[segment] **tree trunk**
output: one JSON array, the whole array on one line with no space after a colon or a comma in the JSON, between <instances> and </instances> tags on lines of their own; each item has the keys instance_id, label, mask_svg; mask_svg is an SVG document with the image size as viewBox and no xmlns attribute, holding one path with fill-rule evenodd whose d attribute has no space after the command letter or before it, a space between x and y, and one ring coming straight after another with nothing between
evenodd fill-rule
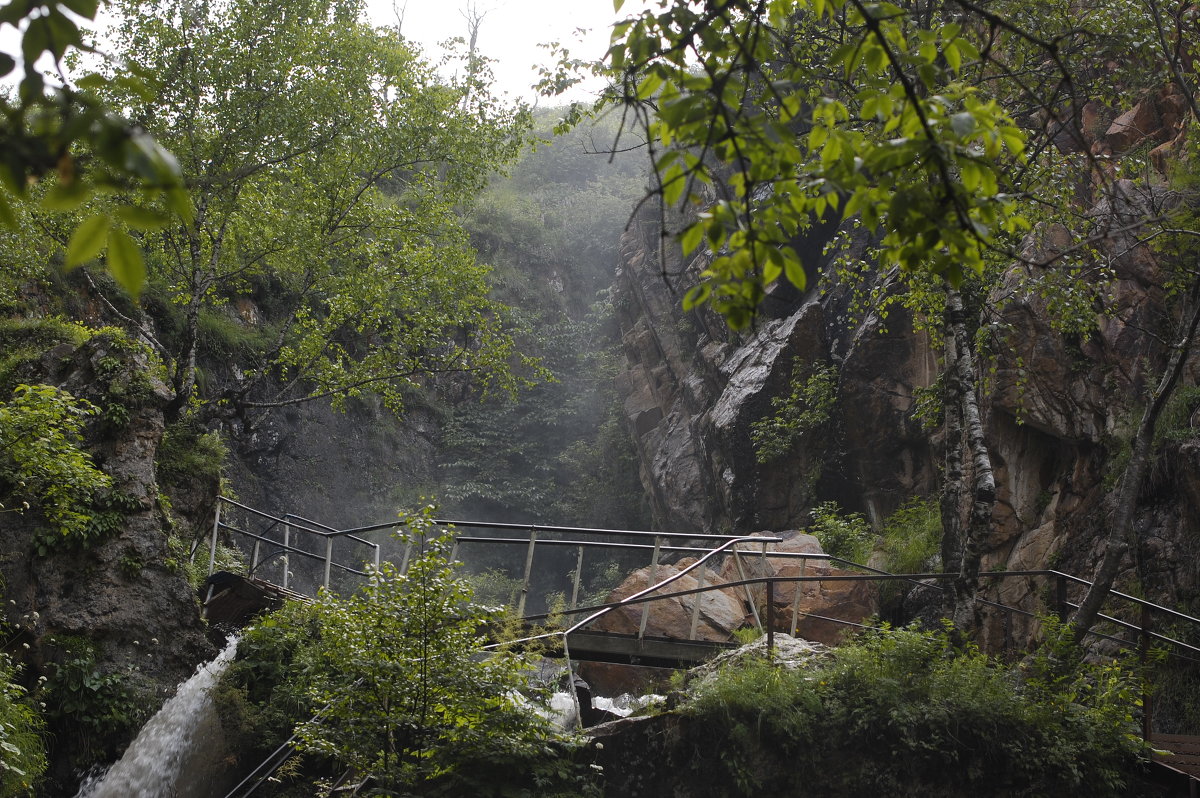
<instances>
[{"instance_id":1,"label":"tree trunk","mask_svg":"<svg viewBox=\"0 0 1200 798\"><path fill-rule=\"evenodd\" d=\"M987 447L977 395L973 352L966 326L965 312L960 292L951 288L947 293L946 326L947 368L946 418L947 448L945 482L942 499L943 537L943 567L946 572L957 574L946 602L947 613L961 634L967 634L977 626L976 598L979 586L978 576L984 541L990 530L996 491L990 453ZM964 467L965 454L970 456L969 480Z\"/></svg>"},{"instance_id":2,"label":"tree trunk","mask_svg":"<svg viewBox=\"0 0 1200 798\"><path fill-rule=\"evenodd\" d=\"M1133 543L1133 522L1140 489L1150 464L1152 446L1158 421L1179 380L1200 324L1200 281L1193 285L1190 300L1191 310L1185 321L1182 334L1172 352L1158 384L1148 401L1131 443L1131 455L1116 492L1107 504L1107 513L1110 520L1103 556L1084 599L1070 620L1073 630L1073 639L1077 644L1081 643L1095 623L1103 603L1113 586L1123 558Z\"/></svg>"}]
</instances>

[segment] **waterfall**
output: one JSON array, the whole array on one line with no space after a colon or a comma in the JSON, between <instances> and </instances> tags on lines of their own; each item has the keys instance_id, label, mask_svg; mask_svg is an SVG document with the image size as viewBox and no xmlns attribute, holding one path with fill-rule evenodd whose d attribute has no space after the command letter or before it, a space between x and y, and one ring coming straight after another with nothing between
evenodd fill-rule
<instances>
[{"instance_id":1,"label":"waterfall","mask_svg":"<svg viewBox=\"0 0 1200 798\"><path fill-rule=\"evenodd\" d=\"M208 782L202 773L189 773L193 769L212 762L211 754L201 750L217 740L216 716L209 692L233 658L237 648L237 638L232 636L225 649L211 662L201 665L193 676L179 686L176 693L142 729L120 760L102 775L85 779L75 798L154 798L189 795L188 786L200 787ZM197 757L203 757L204 762L196 762Z\"/></svg>"}]
</instances>

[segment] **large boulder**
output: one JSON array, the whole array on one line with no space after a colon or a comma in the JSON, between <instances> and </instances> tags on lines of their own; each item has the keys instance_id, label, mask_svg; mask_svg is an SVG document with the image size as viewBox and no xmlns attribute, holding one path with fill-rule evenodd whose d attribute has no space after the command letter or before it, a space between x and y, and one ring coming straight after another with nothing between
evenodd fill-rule
<instances>
[{"instance_id":1,"label":"large boulder","mask_svg":"<svg viewBox=\"0 0 1200 798\"><path fill-rule=\"evenodd\" d=\"M660 591L666 594L690 590L703 586L714 587L706 592L620 607L602 616L590 626L593 630L637 635L645 612L645 635L652 637L728 642L739 629L754 627L767 619L766 590L763 585L718 587L743 580L767 577L816 577L849 576L854 573L830 565L814 536L793 532L784 534L785 541L760 547L750 543L739 547L742 553L717 555L717 561L695 568L695 557L635 570L608 597L607 602L619 602L681 572L688 571ZM846 580L778 583L773 594L775 629L782 632L791 631L794 618L796 636L835 645L851 624L857 624L878 611L877 587L871 582ZM770 556L774 553L794 556Z\"/></svg>"}]
</instances>

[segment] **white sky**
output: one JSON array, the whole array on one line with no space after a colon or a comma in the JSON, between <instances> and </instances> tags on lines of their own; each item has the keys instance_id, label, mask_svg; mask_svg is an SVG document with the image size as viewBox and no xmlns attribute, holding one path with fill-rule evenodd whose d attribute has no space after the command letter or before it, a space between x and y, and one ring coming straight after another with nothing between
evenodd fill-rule
<instances>
[{"instance_id":1,"label":"white sky","mask_svg":"<svg viewBox=\"0 0 1200 798\"><path fill-rule=\"evenodd\" d=\"M627 0L620 13L614 12L612 0L474 0L476 10L485 13L480 29L478 47L480 53L492 59L497 87L514 97L532 101L536 93L529 87L539 79L534 63L550 64L551 55L538 44L557 41L570 49L571 57L597 61L607 51L612 23L643 7L641 0ZM396 21L395 7L404 7L402 35L420 44L432 61L443 53L436 44L452 37L467 37L467 24L464 16L467 0L393 0L367 0L368 14L376 24L394 25ZM580 91L566 97L563 101L587 99L587 91ZM581 41L578 29L588 29Z\"/></svg>"},{"instance_id":2,"label":"white sky","mask_svg":"<svg viewBox=\"0 0 1200 798\"><path fill-rule=\"evenodd\" d=\"M550 64L552 57L540 44L556 41L567 47L572 57L598 61L608 49L612 23L658 2L654 0L625 0L621 13L613 11L613 0L473 0L476 10L485 13L480 29L478 48L481 54L491 59L497 88L510 96L532 102L537 98L531 86L539 80L535 64ZM419 44L430 60L435 62L445 53L437 44L451 38L467 36L467 24L464 15L468 0L366 0L369 18L377 25L396 25L396 8L403 8L403 36ZM0 28L0 49L20 59L17 32L11 27L3 24ZM558 100L542 100L544 105L589 99L601 86L593 84L578 89ZM3 83L14 84L19 77L19 67Z\"/></svg>"}]
</instances>

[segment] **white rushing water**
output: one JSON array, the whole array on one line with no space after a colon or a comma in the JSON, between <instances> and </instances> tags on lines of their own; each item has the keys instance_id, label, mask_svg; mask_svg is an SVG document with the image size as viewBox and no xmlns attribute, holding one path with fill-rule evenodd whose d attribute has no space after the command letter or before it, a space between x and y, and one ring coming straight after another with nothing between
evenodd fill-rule
<instances>
[{"instance_id":1,"label":"white rushing water","mask_svg":"<svg viewBox=\"0 0 1200 798\"><path fill-rule=\"evenodd\" d=\"M233 658L237 648L237 638L231 638L226 647L212 662L201 665L192 677L179 686L176 693L144 727L119 761L104 774L86 779L75 798L158 798L182 794L178 783L191 755L208 743L215 714L209 692Z\"/></svg>"}]
</instances>

